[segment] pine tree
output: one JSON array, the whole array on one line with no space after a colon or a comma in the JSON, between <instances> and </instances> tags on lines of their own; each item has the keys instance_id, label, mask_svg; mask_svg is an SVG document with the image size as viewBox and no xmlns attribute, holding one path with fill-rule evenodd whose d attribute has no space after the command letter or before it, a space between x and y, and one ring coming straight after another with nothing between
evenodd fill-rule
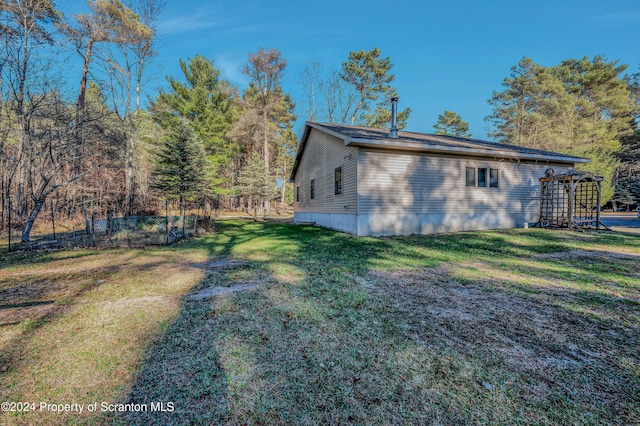
<instances>
[{"instance_id":1,"label":"pine tree","mask_svg":"<svg viewBox=\"0 0 640 426\"><path fill-rule=\"evenodd\" d=\"M444 113L438 116L438 122L433 126L435 130L435 134L452 136L466 138L470 138L469 126L467 122L463 121L460 115L447 109Z\"/></svg>"},{"instance_id":2,"label":"pine tree","mask_svg":"<svg viewBox=\"0 0 640 426\"><path fill-rule=\"evenodd\" d=\"M369 51L362 50L349 52L349 60L342 64L341 79L352 86L357 95L358 99L351 113L350 124L354 125L358 124L376 127L389 127L391 98L397 96L397 90L389 85L396 77L390 73L393 66L389 58L380 58L380 51L377 47ZM398 113L398 125L400 129L404 128L411 111L408 107Z\"/></svg>"},{"instance_id":3,"label":"pine tree","mask_svg":"<svg viewBox=\"0 0 640 426\"><path fill-rule=\"evenodd\" d=\"M629 205L640 203L640 164L633 162L624 162L617 168L615 175L615 194L612 200L615 209L617 203Z\"/></svg>"},{"instance_id":4,"label":"pine tree","mask_svg":"<svg viewBox=\"0 0 640 426\"><path fill-rule=\"evenodd\" d=\"M640 204L640 72L628 78L628 87L632 94L635 103L638 108L638 115L632 123L634 133L622 139L622 148L618 155L620 163L614 177L615 193L613 200L615 208L615 202L631 204Z\"/></svg>"},{"instance_id":5,"label":"pine tree","mask_svg":"<svg viewBox=\"0 0 640 426\"><path fill-rule=\"evenodd\" d=\"M252 162L253 155L257 152L261 153L263 167L268 179L275 185L278 172L287 168L288 164L283 164L280 149L283 142L293 135L292 128L296 117L293 112L295 108L292 97L283 90L281 80L287 63L277 49L261 49L249 55L248 63L240 70L250 79L249 86L243 93L243 97L245 113L239 121L232 134L233 139L238 141L244 154L240 160ZM271 197L264 199L265 218L269 215Z\"/></svg>"},{"instance_id":6,"label":"pine tree","mask_svg":"<svg viewBox=\"0 0 640 426\"><path fill-rule=\"evenodd\" d=\"M258 152L254 152L249 159L245 167L240 173L237 182L236 188L238 195L247 197L251 199L254 207L254 220L257 220L257 209L260 201L267 201L271 199L274 192L272 179L267 172L266 167Z\"/></svg>"},{"instance_id":7,"label":"pine tree","mask_svg":"<svg viewBox=\"0 0 640 426\"><path fill-rule=\"evenodd\" d=\"M223 170L238 150L237 146L225 137L234 125L240 114L236 91L229 82L220 77L220 71L214 65L213 61L198 55L186 62L179 60L186 81L182 82L171 76L166 77L172 89L167 92L161 92L151 106L155 119L162 127L171 131L182 122L186 120L204 146L206 159L209 164L209 180L206 190L207 196L212 197L224 181Z\"/></svg>"},{"instance_id":8,"label":"pine tree","mask_svg":"<svg viewBox=\"0 0 640 426\"><path fill-rule=\"evenodd\" d=\"M633 132L631 124L638 110L626 80L622 74L626 69L627 65L619 65L616 61L608 62L605 57L597 56L591 60L587 58L566 60L554 67L544 67L534 63L530 58L524 58L512 69L511 76L504 80L502 92L495 92L489 102L494 108L493 114L486 119L494 125L494 131L488 134L502 142L540 149L555 151L589 158L591 163L578 166L581 170L588 171L606 178L602 188L602 202L608 201L614 194L612 178L619 161L616 155L621 150L621 139Z\"/></svg>"},{"instance_id":9,"label":"pine tree","mask_svg":"<svg viewBox=\"0 0 640 426\"><path fill-rule=\"evenodd\" d=\"M154 181L153 188L163 194L168 198L178 198L182 209L184 200L197 198L203 194L207 183L207 163L203 145L189 124L184 120L180 120L165 137L160 145L156 154L154 173Z\"/></svg>"}]
</instances>

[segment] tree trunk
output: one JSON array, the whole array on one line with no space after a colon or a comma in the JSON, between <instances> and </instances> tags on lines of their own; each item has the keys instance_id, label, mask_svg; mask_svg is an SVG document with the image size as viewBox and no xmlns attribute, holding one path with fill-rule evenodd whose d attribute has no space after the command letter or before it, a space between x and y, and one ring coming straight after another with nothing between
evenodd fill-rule
<instances>
[{"instance_id":1,"label":"tree trunk","mask_svg":"<svg viewBox=\"0 0 640 426\"><path fill-rule=\"evenodd\" d=\"M135 108L132 114L130 110L131 98L131 83L130 72L128 79L126 114L129 122L129 135L125 149L125 186L126 190L125 199L127 215L130 215L133 209L133 201L135 198L135 179L134 181L135 167L136 129L138 114L140 110L140 96L142 76L140 65L145 62L139 57L136 70L135 91Z\"/></svg>"},{"instance_id":2,"label":"tree trunk","mask_svg":"<svg viewBox=\"0 0 640 426\"><path fill-rule=\"evenodd\" d=\"M126 216L130 216L132 212L132 208L134 195L134 162L135 140L135 123L133 119L131 119L130 128L130 134L127 141L125 167L125 213Z\"/></svg>"},{"instance_id":3,"label":"tree trunk","mask_svg":"<svg viewBox=\"0 0 640 426\"><path fill-rule=\"evenodd\" d=\"M269 162L268 139L268 129L267 112L265 107L263 116L264 132L264 156L265 166L267 177L269 174ZM269 214L270 201L266 199L265 204L264 218L267 218Z\"/></svg>"},{"instance_id":4,"label":"tree trunk","mask_svg":"<svg viewBox=\"0 0 640 426\"><path fill-rule=\"evenodd\" d=\"M82 121L83 117L85 102L85 96L87 83L88 71L94 40L89 38L85 55L82 74L79 94L76 106L76 125L80 125Z\"/></svg>"},{"instance_id":5,"label":"tree trunk","mask_svg":"<svg viewBox=\"0 0 640 426\"><path fill-rule=\"evenodd\" d=\"M23 242L30 242L30 233L33 225L45 202L45 198L41 198L36 200L35 200L33 209L26 223L22 233L21 240Z\"/></svg>"},{"instance_id":6,"label":"tree trunk","mask_svg":"<svg viewBox=\"0 0 640 426\"><path fill-rule=\"evenodd\" d=\"M113 221L113 210L110 205L107 208L107 234L110 235L113 233L112 223Z\"/></svg>"},{"instance_id":7,"label":"tree trunk","mask_svg":"<svg viewBox=\"0 0 640 426\"><path fill-rule=\"evenodd\" d=\"M89 231L91 231L89 219L87 209L86 203L86 199L84 197L83 200L83 207L85 222L85 230L88 236L91 232Z\"/></svg>"},{"instance_id":8,"label":"tree trunk","mask_svg":"<svg viewBox=\"0 0 640 426\"><path fill-rule=\"evenodd\" d=\"M353 114L351 118L351 123L352 127L354 125L357 114L357 113L362 105L364 104L365 98L364 91L361 91L360 94L361 94L361 98L354 110Z\"/></svg>"},{"instance_id":9,"label":"tree trunk","mask_svg":"<svg viewBox=\"0 0 640 426\"><path fill-rule=\"evenodd\" d=\"M281 202L283 210L286 210L285 204L286 182L286 172L287 170L286 165L286 161L285 161L282 166L282 172L283 170L282 176L281 197Z\"/></svg>"}]
</instances>

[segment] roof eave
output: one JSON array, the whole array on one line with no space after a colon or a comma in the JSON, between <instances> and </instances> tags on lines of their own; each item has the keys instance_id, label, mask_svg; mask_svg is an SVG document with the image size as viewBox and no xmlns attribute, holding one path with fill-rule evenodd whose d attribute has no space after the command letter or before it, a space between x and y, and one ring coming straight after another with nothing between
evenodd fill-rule
<instances>
[{"instance_id":1,"label":"roof eave","mask_svg":"<svg viewBox=\"0 0 640 426\"><path fill-rule=\"evenodd\" d=\"M306 122L304 127L303 134L301 138L300 142L292 168L289 180L289 182L293 182L299 166L301 157L305 147L311 127L309 126L309 122Z\"/></svg>"},{"instance_id":2,"label":"roof eave","mask_svg":"<svg viewBox=\"0 0 640 426\"><path fill-rule=\"evenodd\" d=\"M579 157L570 157L524 153L515 151L493 150L488 150L458 147L445 147L434 145L426 145L421 143L405 142L396 140L392 141L352 138L346 145L351 145L365 147L370 147L389 150L396 150L451 154L468 154L476 156L489 157L510 158L532 160L536 160L551 161L565 163L587 163L591 160Z\"/></svg>"},{"instance_id":3,"label":"roof eave","mask_svg":"<svg viewBox=\"0 0 640 426\"><path fill-rule=\"evenodd\" d=\"M303 133L294 162L290 176L289 182L294 182L297 171L299 167L300 161L307 143L308 138L310 133L312 129L316 129L336 137L344 141L345 145L349 145L350 140L343 135L339 133L319 125L314 122L306 121L305 124Z\"/></svg>"}]
</instances>

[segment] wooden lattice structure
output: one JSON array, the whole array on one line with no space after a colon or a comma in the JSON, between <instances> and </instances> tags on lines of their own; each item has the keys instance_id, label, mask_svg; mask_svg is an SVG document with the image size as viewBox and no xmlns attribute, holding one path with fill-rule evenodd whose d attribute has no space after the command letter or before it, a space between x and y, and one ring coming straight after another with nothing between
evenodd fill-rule
<instances>
[{"instance_id":1,"label":"wooden lattice structure","mask_svg":"<svg viewBox=\"0 0 640 426\"><path fill-rule=\"evenodd\" d=\"M601 184L603 178L589 173L572 170L559 175L553 175L552 169L546 176L540 179L541 188L540 195L540 219L537 225L546 228L559 228L563 227L575 230L582 230L593 227L597 229L601 227L608 228L600 222Z\"/></svg>"}]
</instances>

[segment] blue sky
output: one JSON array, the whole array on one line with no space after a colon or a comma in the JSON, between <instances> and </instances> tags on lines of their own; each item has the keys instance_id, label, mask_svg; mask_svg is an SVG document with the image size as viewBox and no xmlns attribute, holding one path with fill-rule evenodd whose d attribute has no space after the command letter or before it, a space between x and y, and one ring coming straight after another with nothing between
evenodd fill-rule
<instances>
[{"instance_id":1,"label":"blue sky","mask_svg":"<svg viewBox=\"0 0 640 426\"><path fill-rule=\"evenodd\" d=\"M470 1L347 1L222 1L169 0L159 23L160 47L160 77L148 87L148 94L164 83L164 75L182 76L177 59L202 55L213 59L225 78L241 89L248 84L238 69L246 62L249 53L261 47L279 49L288 63L282 86L300 105L303 101L299 73L308 60L319 59L327 70L339 69L351 51L379 47L383 56L390 56L402 108L409 106L413 111L406 130L431 132L439 114L448 109L459 113L469 124L474 137L485 138L489 127L483 118L492 112L487 101L520 58L526 56L543 65L555 65L565 59L601 54L629 65L629 72L640 72L640 0L582 0L528 1L522 0ZM82 0L60 0L56 3L67 14L84 10ZM300 111L296 128L299 133L306 118Z\"/></svg>"}]
</instances>

